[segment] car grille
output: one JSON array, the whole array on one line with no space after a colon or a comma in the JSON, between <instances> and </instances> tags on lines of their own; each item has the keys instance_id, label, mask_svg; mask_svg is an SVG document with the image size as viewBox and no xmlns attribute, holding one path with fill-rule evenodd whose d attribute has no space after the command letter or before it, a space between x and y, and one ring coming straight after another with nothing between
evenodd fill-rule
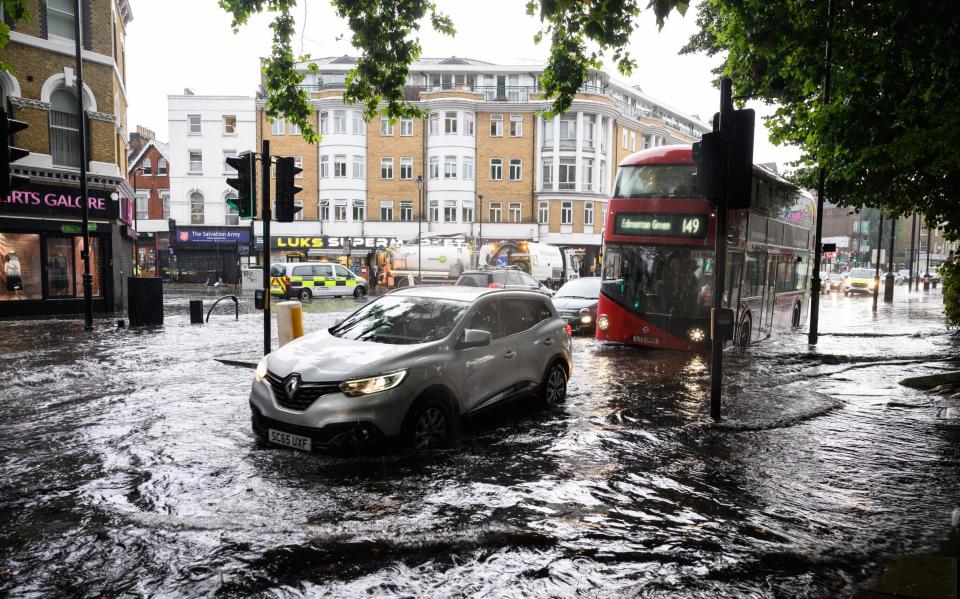
<instances>
[{"instance_id":1,"label":"car grille","mask_svg":"<svg viewBox=\"0 0 960 599\"><path fill-rule=\"evenodd\" d=\"M267 436L269 428L311 438L313 444L315 448L340 445L347 442L354 441L362 442L384 437L379 429L372 423L365 421L361 421L329 424L321 428L315 428L297 425L276 420L263 415L257 407L251 404L252 417L251 419L253 428L259 435Z\"/></svg>"},{"instance_id":2,"label":"car grille","mask_svg":"<svg viewBox=\"0 0 960 599\"><path fill-rule=\"evenodd\" d=\"M268 373L266 378L273 392L278 405L290 410L304 411L321 396L339 392L339 382L302 382L293 399L288 397L284 388L283 379L272 373Z\"/></svg>"},{"instance_id":3,"label":"car grille","mask_svg":"<svg viewBox=\"0 0 960 599\"><path fill-rule=\"evenodd\" d=\"M852 287L861 288L867 288L867 283L853 282L851 285Z\"/></svg>"}]
</instances>

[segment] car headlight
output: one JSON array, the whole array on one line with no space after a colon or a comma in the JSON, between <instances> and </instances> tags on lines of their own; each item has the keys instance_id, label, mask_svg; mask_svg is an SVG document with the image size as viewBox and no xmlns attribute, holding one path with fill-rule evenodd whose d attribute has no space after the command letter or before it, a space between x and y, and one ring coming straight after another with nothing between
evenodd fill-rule
<instances>
[{"instance_id":1,"label":"car headlight","mask_svg":"<svg viewBox=\"0 0 960 599\"><path fill-rule=\"evenodd\" d=\"M597 327L602 331L606 331L609 327L609 321L606 315L599 315L597 322Z\"/></svg>"},{"instance_id":2,"label":"car headlight","mask_svg":"<svg viewBox=\"0 0 960 599\"><path fill-rule=\"evenodd\" d=\"M267 374L267 358L263 357L259 362L256 368L255 373L255 380L259 382L263 382Z\"/></svg>"},{"instance_id":3,"label":"car headlight","mask_svg":"<svg viewBox=\"0 0 960 599\"><path fill-rule=\"evenodd\" d=\"M346 395L352 397L374 394L397 387L404 379L407 373L406 369L386 374L367 378L344 381L340 386L341 391Z\"/></svg>"},{"instance_id":4,"label":"car headlight","mask_svg":"<svg viewBox=\"0 0 960 599\"><path fill-rule=\"evenodd\" d=\"M588 324L592 322L593 318L588 308L584 308L579 311L580 322L583 324Z\"/></svg>"}]
</instances>

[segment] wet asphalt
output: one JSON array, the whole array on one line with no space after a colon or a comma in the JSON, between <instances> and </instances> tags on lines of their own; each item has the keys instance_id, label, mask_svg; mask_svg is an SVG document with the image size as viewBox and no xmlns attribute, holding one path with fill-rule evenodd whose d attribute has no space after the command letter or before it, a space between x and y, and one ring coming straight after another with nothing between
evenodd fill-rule
<instances>
[{"instance_id":1,"label":"wet asphalt","mask_svg":"<svg viewBox=\"0 0 960 599\"><path fill-rule=\"evenodd\" d=\"M958 341L944 328L941 294L909 294L899 286L897 301L871 314L869 298L824 297L820 344L808 346L805 330L784 332L743 352L726 352L724 422L709 419L709 370L706 356L641 350L576 337L573 374L566 403L546 411L517 402L469 421L456 448L427 453L380 449L311 455L258 443L251 432L247 399L252 371L218 363L217 357L258 356L263 321L245 298L239 322L223 303L205 326L188 325L187 300L204 292L168 296L163 328L117 329L112 319L100 319L90 334L75 320L0 321L0 520L0 595L29 596L217 595L429 597L845 597L868 583L891 557L933 550L950 532L951 511L960 506L960 423L937 409L937 395L897 385L901 377L958 368ZM314 301L305 311L307 331L331 325L357 307L356 299Z\"/></svg>"}]
</instances>

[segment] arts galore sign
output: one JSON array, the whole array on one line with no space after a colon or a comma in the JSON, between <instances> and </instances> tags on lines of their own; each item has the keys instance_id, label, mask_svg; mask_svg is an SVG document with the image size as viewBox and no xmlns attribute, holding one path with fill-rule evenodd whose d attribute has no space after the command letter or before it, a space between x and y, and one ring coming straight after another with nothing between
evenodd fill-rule
<instances>
[{"instance_id":1,"label":"arts galore sign","mask_svg":"<svg viewBox=\"0 0 960 599\"><path fill-rule=\"evenodd\" d=\"M43 214L53 216L67 216L80 217L82 210L81 196L78 189L31 185L26 189L13 190L7 197L0 198L0 212L7 214ZM90 218L117 218L116 202L110 199L108 192L97 190L88 190L87 204Z\"/></svg>"}]
</instances>

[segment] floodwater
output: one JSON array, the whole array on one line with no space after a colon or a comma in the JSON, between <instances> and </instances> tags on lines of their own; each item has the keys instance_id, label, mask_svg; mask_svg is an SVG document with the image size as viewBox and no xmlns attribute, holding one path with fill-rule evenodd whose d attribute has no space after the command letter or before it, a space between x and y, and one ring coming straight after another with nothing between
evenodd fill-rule
<instances>
[{"instance_id":1,"label":"floodwater","mask_svg":"<svg viewBox=\"0 0 960 599\"><path fill-rule=\"evenodd\" d=\"M250 430L247 398L252 371L219 364L217 356L257 353L262 346L262 321L246 300L238 323L231 305L220 304L205 326L187 325L186 296L169 298L164 328L126 331L103 319L90 335L71 320L0 322L3 363L0 394L0 593L14 596L223 595L430 597L836 597L851 596L893 556L931 551L950 533L950 512L960 505L960 424L939 416L934 396L897 385L898 378L956 366L957 344L942 324L940 294L913 294L908 302L900 286L898 302L871 316L869 299L829 296L822 305L822 343L811 349L803 332L788 333L743 352L727 352L725 420L717 426L708 419L709 371L705 356L647 351L575 339L575 368L566 402L546 412L515 403L470 422L458 447L440 452L309 454L257 444ZM306 311L306 330L328 326L357 306L356 299L315 301Z\"/></svg>"}]
</instances>

